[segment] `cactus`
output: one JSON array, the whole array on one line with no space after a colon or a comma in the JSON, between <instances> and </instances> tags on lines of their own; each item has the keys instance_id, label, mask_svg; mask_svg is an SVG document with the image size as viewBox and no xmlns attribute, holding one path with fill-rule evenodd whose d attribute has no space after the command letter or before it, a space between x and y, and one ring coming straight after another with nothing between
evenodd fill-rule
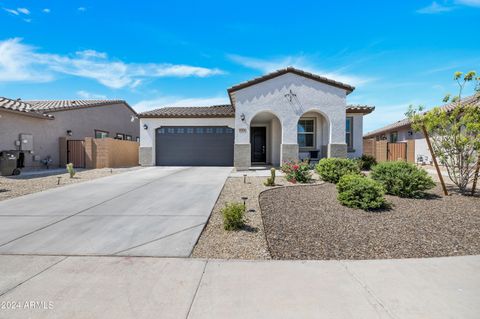
<instances>
[{"instance_id":1,"label":"cactus","mask_svg":"<svg viewBox=\"0 0 480 319\"><path fill-rule=\"evenodd\" d=\"M73 178L76 173L73 166L73 163L68 163L66 166L67 171L70 175L70 178Z\"/></svg>"},{"instance_id":2,"label":"cactus","mask_svg":"<svg viewBox=\"0 0 480 319\"><path fill-rule=\"evenodd\" d=\"M265 186L275 186L275 178L276 172L275 168L271 168L270 173L271 171L271 176L268 178L267 179L264 183Z\"/></svg>"}]
</instances>

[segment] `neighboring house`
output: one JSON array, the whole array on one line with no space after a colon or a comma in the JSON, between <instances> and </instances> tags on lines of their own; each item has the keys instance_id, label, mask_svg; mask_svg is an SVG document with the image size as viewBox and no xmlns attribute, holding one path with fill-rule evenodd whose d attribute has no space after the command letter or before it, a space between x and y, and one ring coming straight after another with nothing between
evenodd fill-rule
<instances>
[{"instance_id":1,"label":"neighboring house","mask_svg":"<svg viewBox=\"0 0 480 319\"><path fill-rule=\"evenodd\" d=\"M372 112L375 107L363 106L349 106L346 102L346 96L354 90L352 86L289 67L234 86L227 90L232 104L206 107L166 107L139 114L141 130L140 165L233 165L238 169L246 169L255 164L271 164L277 166L283 162L305 158L340 157L357 157L362 155L363 116Z\"/></svg>"},{"instance_id":2,"label":"neighboring house","mask_svg":"<svg viewBox=\"0 0 480 319\"><path fill-rule=\"evenodd\" d=\"M426 140L422 132L416 132L412 129L410 119L406 118L365 134L363 139L373 139L377 141L381 141L384 140L391 143L401 143L414 140L414 157L416 162L430 162L432 161ZM480 105L480 95L476 94L462 99L462 105ZM449 103L440 107L446 111L452 111L459 103Z\"/></svg>"},{"instance_id":3,"label":"neighboring house","mask_svg":"<svg viewBox=\"0 0 480 319\"><path fill-rule=\"evenodd\" d=\"M98 138L109 137L134 141L139 139L139 123L136 112L123 100L69 100L47 101L30 101L16 100L0 97L0 150L21 150L23 154L25 167L43 167L45 158L51 158L50 166L58 166L60 162L60 150L59 141L61 137L71 140L82 140L86 137L94 137Z\"/></svg>"}]
</instances>

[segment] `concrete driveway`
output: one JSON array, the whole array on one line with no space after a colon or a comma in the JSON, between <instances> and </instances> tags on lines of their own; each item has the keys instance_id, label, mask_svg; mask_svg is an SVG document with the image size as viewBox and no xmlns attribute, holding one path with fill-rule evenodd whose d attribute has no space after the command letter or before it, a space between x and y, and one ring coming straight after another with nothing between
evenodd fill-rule
<instances>
[{"instance_id":1,"label":"concrete driveway","mask_svg":"<svg viewBox=\"0 0 480 319\"><path fill-rule=\"evenodd\" d=\"M67 186L0 202L0 254L95 255L111 255L184 257L189 256L207 220L231 169L226 167L151 167L82 183Z\"/></svg>"}]
</instances>

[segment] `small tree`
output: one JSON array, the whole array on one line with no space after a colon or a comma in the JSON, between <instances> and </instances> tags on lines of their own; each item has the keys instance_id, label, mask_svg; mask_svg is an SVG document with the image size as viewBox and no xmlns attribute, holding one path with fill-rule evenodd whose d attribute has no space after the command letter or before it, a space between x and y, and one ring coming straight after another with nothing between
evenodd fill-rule
<instances>
[{"instance_id":1,"label":"small tree","mask_svg":"<svg viewBox=\"0 0 480 319\"><path fill-rule=\"evenodd\" d=\"M472 182L477 174L478 157L480 156L480 105L478 101L480 100L480 88L479 83L480 77L477 77L475 72L471 71L464 75L460 72L455 72L454 79L459 84L459 94L453 97L449 94L444 98L443 103L451 102L454 107L448 110L443 108L437 107L428 112L424 112L422 107L413 108L411 105L406 115L410 118L413 130L426 132L430 139L433 153L432 156L436 156L439 160L441 164L445 166L450 179L460 190L463 195L466 192L468 184ZM475 83L473 102L462 100L462 92L467 83Z\"/></svg>"}]
</instances>

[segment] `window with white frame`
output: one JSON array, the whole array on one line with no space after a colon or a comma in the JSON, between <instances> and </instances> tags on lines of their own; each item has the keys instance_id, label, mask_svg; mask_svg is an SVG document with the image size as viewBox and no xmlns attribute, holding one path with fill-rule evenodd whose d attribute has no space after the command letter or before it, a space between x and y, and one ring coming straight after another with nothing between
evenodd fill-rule
<instances>
[{"instance_id":1,"label":"window with white frame","mask_svg":"<svg viewBox=\"0 0 480 319\"><path fill-rule=\"evenodd\" d=\"M300 148L314 148L315 146L315 123L314 119L311 119L303 118L298 121L297 130L297 141Z\"/></svg>"},{"instance_id":2,"label":"window with white frame","mask_svg":"<svg viewBox=\"0 0 480 319\"><path fill-rule=\"evenodd\" d=\"M346 117L346 140L347 148L350 150L354 149L353 148L353 117Z\"/></svg>"}]
</instances>

